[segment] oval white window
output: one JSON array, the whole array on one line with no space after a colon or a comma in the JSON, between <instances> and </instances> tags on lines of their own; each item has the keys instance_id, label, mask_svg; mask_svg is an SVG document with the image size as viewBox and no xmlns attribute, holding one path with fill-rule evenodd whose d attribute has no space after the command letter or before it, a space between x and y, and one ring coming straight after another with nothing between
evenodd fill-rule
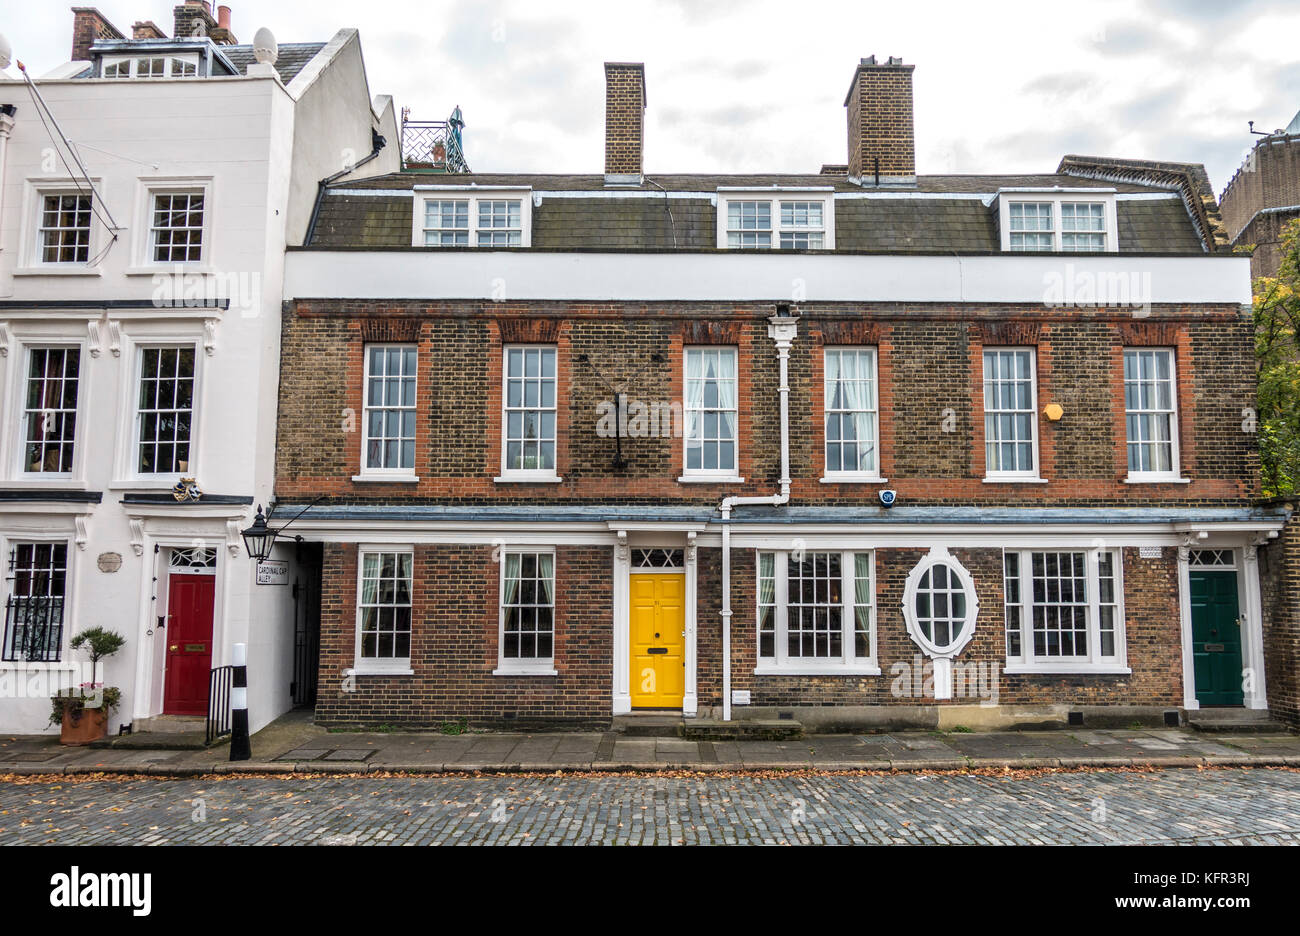
<instances>
[{"instance_id":1,"label":"oval white window","mask_svg":"<svg viewBox=\"0 0 1300 936\"><path fill-rule=\"evenodd\" d=\"M938 658L951 658L961 651L973 636L978 604L973 581L968 571L943 547L934 547L909 574L905 588L903 606L905 621L912 639L929 655Z\"/></svg>"}]
</instances>

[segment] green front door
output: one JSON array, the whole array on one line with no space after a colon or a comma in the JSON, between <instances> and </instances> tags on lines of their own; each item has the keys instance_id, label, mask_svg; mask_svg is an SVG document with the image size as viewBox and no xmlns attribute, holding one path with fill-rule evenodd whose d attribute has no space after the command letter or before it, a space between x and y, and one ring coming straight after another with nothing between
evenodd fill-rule
<instances>
[{"instance_id":1,"label":"green front door","mask_svg":"<svg viewBox=\"0 0 1300 936\"><path fill-rule=\"evenodd\" d=\"M1201 706L1238 706L1243 704L1241 632L1239 618L1237 577L1235 571L1190 570L1189 577L1191 604L1194 676L1196 697Z\"/></svg>"}]
</instances>

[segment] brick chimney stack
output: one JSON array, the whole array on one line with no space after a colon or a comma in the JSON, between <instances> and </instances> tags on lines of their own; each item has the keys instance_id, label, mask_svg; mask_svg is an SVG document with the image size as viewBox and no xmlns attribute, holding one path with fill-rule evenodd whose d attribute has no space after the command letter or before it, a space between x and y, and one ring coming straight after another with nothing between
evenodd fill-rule
<instances>
[{"instance_id":1,"label":"brick chimney stack","mask_svg":"<svg viewBox=\"0 0 1300 936\"><path fill-rule=\"evenodd\" d=\"M178 5L173 9L174 20L173 38L181 39L208 35L218 28L218 20L213 16L210 3L205 0L187 0L182 4Z\"/></svg>"},{"instance_id":2,"label":"brick chimney stack","mask_svg":"<svg viewBox=\"0 0 1300 936\"><path fill-rule=\"evenodd\" d=\"M166 35L153 21L138 21L133 24L133 32L132 39L139 40L167 39Z\"/></svg>"},{"instance_id":3,"label":"brick chimney stack","mask_svg":"<svg viewBox=\"0 0 1300 936\"><path fill-rule=\"evenodd\" d=\"M643 63L627 63L605 62L606 88L605 185L640 185L642 181L644 116L647 101Z\"/></svg>"},{"instance_id":4,"label":"brick chimney stack","mask_svg":"<svg viewBox=\"0 0 1300 936\"><path fill-rule=\"evenodd\" d=\"M855 72L846 100L848 131L848 177L862 185L874 185L878 176L880 184L914 185L916 178L913 113L913 65L904 65L901 58L891 57L884 63L877 63L874 55L861 60Z\"/></svg>"},{"instance_id":5,"label":"brick chimney stack","mask_svg":"<svg viewBox=\"0 0 1300 936\"><path fill-rule=\"evenodd\" d=\"M89 49L93 43L101 39L125 39L124 35L95 8L73 7L74 21L71 61L86 61L90 59Z\"/></svg>"}]
</instances>

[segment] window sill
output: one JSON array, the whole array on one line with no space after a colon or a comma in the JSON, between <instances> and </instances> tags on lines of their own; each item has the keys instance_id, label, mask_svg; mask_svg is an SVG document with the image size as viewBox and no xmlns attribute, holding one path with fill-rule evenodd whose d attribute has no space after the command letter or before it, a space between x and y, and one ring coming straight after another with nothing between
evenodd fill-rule
<instances>
[{"instance_id":1,"label":"window sill","mask_svg":"<svg viewBox=\"0 0 1300 936\"><path fill-rule=\"evenodd\" d=\"M881 484L888 483L888 479L876 476L847 474L839 475L833 474L829 474L820 479L820 483L825 484Z\"/></svg>"},{"instance_id":2,"label":"window sill","mask_svg":"<svg viewBox=\"0 0 1300 936\"><path fill-rule=\"evenodd\" d=\"M1130 475L1124 479L1124 483L1129 484L1191 484L1191 479L1182 477L1172 476L1163 477L1159 476L1138 476Z\"/></svg>"},{"instance_id":3,"label":"window sill","mask_svg":"<svg viewBox=\"0 0 1300 936\"><path fill-rule=\"evenodd\" d=\"M98 277L104 275L99 267L88 267L76 264L68 264L65 269L61 263L35 266L23 267L13 270L12 276L81 276Z\"/></svg>"},{"instance_id":4,"label":"window sill","mask_svg":"<svg viewBox=\"0 0 1300 936\"><path fill-rule=\"evenodd\" d=\"M1003 674L1020 674L1067 675L1071 674L1086 675L1130 675L1133 671L1127 665L1112 663L1100 663L1096 664L1082 663L1043 664L1009 663L1004 665Z\"/></svg>"},{"instance_id":5,"label":"window sill","mask_svg":"<svg viewBox=\"0 0 1300 936\"><path fill-rule=\"evenodd\" d=\"M552 667L540 666L523 667L519 666L503 666L493 670L491 675L508 677L517 676L534 676L553 677L558 675L557 670Z\"/></svg>"},{"instance_id":6,"label":"window sill","mask_svg":"<svg viewBox=\"0 0 1300 936\"><path fill-rule=\"evenodd\" d=\"M363 474L352 476L351 481L358 483L388 483L411 484L416 483L420 480L418 476L412 475L386 475Z\"/></svg>"},{"instance_id":7,"label":"window sill","mask_svg":"<svg viewBox=\"0 0 1300 936\"><path fill-rule=\"evenodd\" d=\"M744 483L744 477L734 476L718 475L714 476L700 475L684 475L677 479L678 483L691 484L737 484Z\"/></svg>"},{"instance_id":8,"label":"window sill","mask_svg":"<svg viewBox=\"0 0 1300 936\"><path fill-rule=\"evenodd\" d=\"M813 665L781 665L770 663L756 665L753 675L796 676L843 675L848 676L877 676L882 674L878 665L868 663Z\"/></svg>"},{"instance_id":9,"label":"window sill","mask_svg":"<svg viewBox=\"0 0 1300 936\"><path fill-rule=\"evenodd\" d=\"M505 473L492 479L496 483L523 483L546 484L557 484L563 482L563 478L553 474L542 474L534 475Z\"/></svg>"},{"instance_id":10,"label":"window sill","mask_svg":"<svg viewBox=\"0 0 1300 936\"><path fill-rule=\"evenodd\" d=\"M122 275L131 276L155 276L161 274L173 274L214 275L218 272L215 267L204 261L189 261L187 262L161 263L132 266L124 270Z\"/></svg>"},{"instance_id":11,"label":"window sill","mask_svg":"<svg viewBox=\"0 0 1300 936\"><path fill-rule=\"evenodd\" d=\"M395 663L391 665L368 663L359 663L349 672L345 674L359 677L372 676L410 676L415 674L408 661L405 663Z\"/></svg>"},{"instance_id":12,"label":"window sill","mask_svg":"<svg viewBox=\"0 0 1300 936\"><path fill-rule=\"evenodd\" d=\"M998 476L987 476L982 479L982 483L999 484L1045 484L1050 483L1048 479L1038 477Z\"/></svg>"}]
</instances>

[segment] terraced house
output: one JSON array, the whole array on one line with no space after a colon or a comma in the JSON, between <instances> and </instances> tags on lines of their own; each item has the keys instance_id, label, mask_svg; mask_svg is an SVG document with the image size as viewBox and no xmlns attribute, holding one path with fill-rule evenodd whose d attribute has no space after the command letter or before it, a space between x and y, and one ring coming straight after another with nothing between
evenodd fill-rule
<instances>
[{"instance_id":1,"label":"terraced house","mask_svg":"<svg viewBox=\"0 0 1300 936\"><path fill-rule=\"evenodd\" d=\"M287 256L276 494L282 512L313 505L297 525L323 570L317 719L324 724L591 723L656 709L698 719L793 718L807 725L1085 723L1182 720L1212 707L1248 718L1269 708L1268 632L1261 607L1257 553L1286 517L1257 505L1249 260L1227 253L1209 183L1201 166L1066 156L1055 171L1037 175L921 176L915 168L911 65L871 58L855 67L847 94L847 162L802 175L651 175L642 171L645 76L641 64L607 63L605 173L573 176L404 170L326 188L311 238Z\"/></svg>"}]
</instances>

